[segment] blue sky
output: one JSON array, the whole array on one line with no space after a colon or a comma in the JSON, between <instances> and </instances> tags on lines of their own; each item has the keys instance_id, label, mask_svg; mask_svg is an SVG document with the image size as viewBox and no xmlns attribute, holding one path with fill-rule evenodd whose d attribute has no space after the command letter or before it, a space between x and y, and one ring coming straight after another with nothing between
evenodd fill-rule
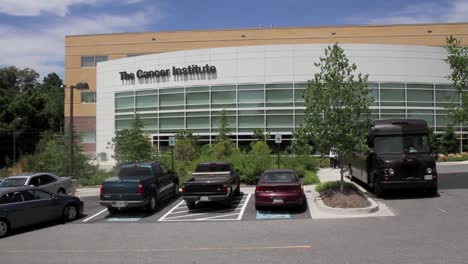
<instances>
[{"instance_id":1,"label":"blue sky","mask_svg":"<svg viewBox=\"0 0 468 264\"><path fill-rule=\"evenodd\" d=\"M237 0L231 1L213 0L38 0L0 0L0 66L12 65L23 68L28 67L36 70L43 76L50 72L55 72L63 76L64 35L127 32L185 30L196 29L249 28L260 27L315 26L369 24L435 23L440 22L468 22L468 0L394 0L390 1L376 0L291 0L287 1L271 0Z\"/></svg>"}]
</instances>

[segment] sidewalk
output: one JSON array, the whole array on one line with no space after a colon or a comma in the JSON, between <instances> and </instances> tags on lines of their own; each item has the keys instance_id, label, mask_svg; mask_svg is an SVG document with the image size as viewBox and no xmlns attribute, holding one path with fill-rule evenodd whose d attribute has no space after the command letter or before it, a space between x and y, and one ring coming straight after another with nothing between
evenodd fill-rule
<instances>
[{"instance_id":1,"label":"sidewalk","mask_svg":"<svg viewBox=\"0 0 468 264\"><path fill-rule=\"evenodd\" d=\"M320 180L320 182L335 181L336 181L340 180L340 169L326 168L321 168L317 173L318 176ZM350 181L346 177L348 174L346 170L344 174L344 179Z\"/></svg>"}]
</instances>

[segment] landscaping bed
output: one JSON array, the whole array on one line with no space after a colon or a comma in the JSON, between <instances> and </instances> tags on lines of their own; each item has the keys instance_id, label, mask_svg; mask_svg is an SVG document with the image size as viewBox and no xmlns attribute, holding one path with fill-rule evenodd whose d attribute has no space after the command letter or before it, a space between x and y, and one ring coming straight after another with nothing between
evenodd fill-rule
<instances>
[{"instance_id":1,"label":"landscaping bed","mask_svg":"<svg viewBox=\"0 0 468 264\"><path fill-rule=\"evenodd\" d=\"M345 182L344 187L342 193L340 190L340 181L334 182L327 182L320 184L316 185L316 190L320 195L320 197L325 205L334 208L365 208L371 206L371 204L363 194L351 183Z\"/></svg>"}]
</instances>

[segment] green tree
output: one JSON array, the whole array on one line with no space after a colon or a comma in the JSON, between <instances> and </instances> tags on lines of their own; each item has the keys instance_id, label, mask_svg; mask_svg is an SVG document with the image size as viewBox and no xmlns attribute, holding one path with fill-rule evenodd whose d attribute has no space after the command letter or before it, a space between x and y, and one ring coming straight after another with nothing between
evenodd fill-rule
<instances>
[{"instance_id":1,"label":"green tree","mask_svg":"<svg viewBox=\"0 0 468 264\"><path fill-rule=\"evenodd\" d=\"M40 134L45 131L62 131L63 121L63 90L60 86L61 82L60 78L55 74L48 75L44 80L42 84L38 82L39 74L31 69L19 69L15 67L0 68L0 167L5 164L5 160L12 160L13 148L12 140L15 135L16 139L16 152L18 157L24 153L32 153L40 139Z\"/></svg>"},{"instance_id":2,"label":"green tree","mask_svg":"<svg viewBox=\"0 0 468 264\"><path fill-rule=\"evenodd\" d=\"M43 96L45 103L45 107L43 113L47 118L50 129L54 131L61 131L63 128L64 120L64 90L62 87L63 83L59 76L54 73L52 73L45 76L41 85L41 95Z\"/></svg>"},{"instance_id":3,"label":"green tree","mask_svg":"<svg viewBox=\"0 0 468 264\"><path fill-rule=\"evenodd\" d=\"M220 114L218 130L218 135L216 141L219 142L225 141L229 140L228 136L231 130L229 126L226 114L226 111L223 109Z\"/></svg>"},{"instance_id":4,"label":"green tree","mask_svg":"<svg viewBox=\"0 0 468 264\"><path fill-rule=\"evenodd\" d=\"M242 180L248 183L255 183L255 176L261 175L265 170L272 168L272 160L270 156L271 150L267 143L263 141L257 141L252 144L252 149L247 153L246 158L242 159L244 163L242 167L244 176Z\"/></svg>"},{"instance_id":5,"label":"green tree","mask_svg":"<svg viewBox=\"0 0 468 264\"><path fill-rule=\"evenodd\" d=\"M455 122L463 123L468 122L468 94L465 92L468 88L468 47L460 46L460 41L452 36L451 36L446 39L447 43L446 49L448 53L448 57L445 61L450 65L451 72L448 78L452 81L454 86L457 88L461 95L461 105L457 102L453 102L446 106L447 110L448 110L450 119Z\"/></svg>"},{"instance_id":6,"label":"green tree","mask_svg":"<svg viewBox=\"0 0 468 264\"><path fill-rule=\"evenodd\" d=\"M436 134L434 134L434 128L429 128L428 140L432 151L435 153L439 153L440 152L439 141Z\"/></svg>"},{"instance_id":7,"label":"green tree","mask_svg":"<svg viewBox=\"0 0 468 264\"><path fill-rule=\"evenodd\" d=\"M179 132L176 136L176 140L174 148L174 152L175 158L177 161L181 161L186 163L191 161L195 159L197 155L196 140L191 131L183 131Z\"/></svg>"},{"instance_id":8,"label":"green tree","mask_svg":"<svg viewBox=\"0 0 468 264\"><path fill-rule=\"evenodd\" d=\"M357 151L362 151L367 149L366 138L370 112L369 107L372 103L372 99L367 88L367 75L355 74L357 67L354 63L351 64L346 56L344 50L337 44L325 48L325 57L321 57L319 62L314 65L319 68L319 73L315 74L314 79L310 80L304 94L306 106L304 128L306 133L310 134L318 150L323 153L327 153L332 147L336 148L337 153L341 159L347 156L350 152ZM340 161L341 186L343 186L344 163Z\"/></svg>"},{"instance_id":9,"label":"green tree","mask_svg":"<svg viewBox=\"0 0 468 264\"><path fill-rule=\"evenodd\" d=\"M457 141L453 126L449 125L446 129L440 140L440 146L439 148L441 153L445 154L458 152L457 149L458 145L458 141Z\"/></svg>"},{"instance_id":10,"label":"green tree","mask_svg":"<svg viewBox=\"0 0 468 264\"><path fill-rule=\"evenodd\" d=\"M261 141L265 142L270 138L270 134L269 133L265 133L263 129L262 128L258 128L254 130L253 135L253 139L257 141Z\"/></svg>"},{"instance_id":11,"label":"green tree","mask_svg":"<svg viewBox=\"0 0 468 264\"><path fill-rule=\"evenodd\" d=\"M311 146L312 139L311 135L305 130L303 126L300 127L295 130L293 137L295 139L292 141L290 149L292 154L297 155L310 155L313 151L314 149L312 145Z\"/></svg>"},{"instance_id":12,"label":"green tree","mask_svg":"<svg viewBox=\"0 0 468 264\"><path fill-rule=\"evenodd\" d=\"M114 157L119 163L128 162L136 162L149 161L153 158L154 148L148 136L142 132L143 124L138 114L135 113L134 119L132 121L130 129L125 129L116 133L116 136L112 139L114 150Z\"/></svg>"},{"instance_id":13,"label":"green tree","mask_svg":"<svg viewBox=\"0 0 468 264\"><path fill-rule=\"evenodd\" d=\"M69 157L68 153L69 149L69 143L68 132L65 136L49 131L42 134L36 150L34 154L28 155L24 158L25 168L26 171L48 171L60 175L68 175L69 169ZM74 157L73 161L75 176L77 179L90 177L93 170L92 166L88 164L86 157L81 153L81 149L78 144L74 144Z\"/></svg>"}]
</instances>

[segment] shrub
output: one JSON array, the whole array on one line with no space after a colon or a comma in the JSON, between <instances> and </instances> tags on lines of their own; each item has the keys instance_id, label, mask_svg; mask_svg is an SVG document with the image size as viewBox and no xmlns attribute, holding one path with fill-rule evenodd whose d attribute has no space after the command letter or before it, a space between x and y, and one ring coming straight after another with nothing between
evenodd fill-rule
<instances>
[{"instance_id":1,"label":"shrub","mask_svg":"<svg viewBox=\"0 0 468 264\"><path fill-rule=\"evenodd\" d=\"M333 189L334 190L339 190L341 185L341 182L339 181L327 181L329 182L320 183L315 186L315 191L319 192L319 193L324 191ZM358 190L356 186L353 184L348 182L344 182L344 188L352 189L354 190Z\"/></svg>"},{"instance_id":2,"label":"shrub","mask_svg":"<svg viewBox=\"0 0 468 264\"><path fill-rule=\"evenodd\" d=\"M270 153L271 151L267 143L262 141L258 141L252 144L252 149L248 153L243 155L241 159L241 164L240 169L242 177L242 181L248 183L255 183L255 176L258 176L266 170L272 168L272 161L270 157Z\"/></svg>"},{"instance_id":3,"label":"shrub","mask_svg":"<svg viewBox=\"0 0 468 264\"><path fill-rule=\"evenodd\" d=\"M303 178L301 178L301 183L304 185L316 184L320 183L320 181L316 173L311 171L306 171Z\"/></svg>"},{"instance_id":4,"label":"shrub","mask_svg":"<svg viewBox=\"0 0 468 264\"><path fill-rule=\"evenodd\" d=\"M315 158L308 155L297 155L295 156L283 156L281 159L281 164L283 168L293 169L299 173L305 174L306 170L307 171L317 172L319 167L319 161Z\"/></svg>"}]
</instances>

